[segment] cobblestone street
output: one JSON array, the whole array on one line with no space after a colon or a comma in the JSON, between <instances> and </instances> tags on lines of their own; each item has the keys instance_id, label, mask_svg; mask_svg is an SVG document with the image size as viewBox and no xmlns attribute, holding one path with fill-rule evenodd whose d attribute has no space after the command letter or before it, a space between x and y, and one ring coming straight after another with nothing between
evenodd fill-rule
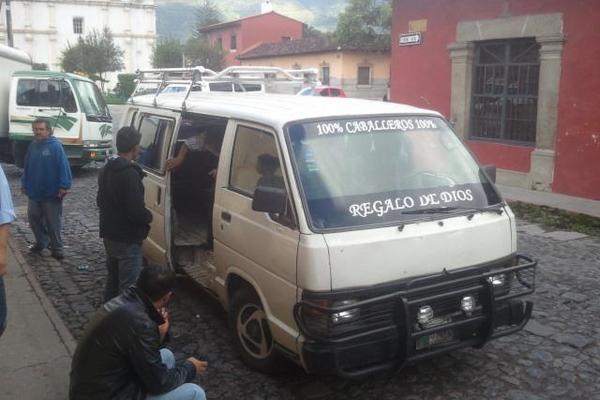
<instances>
[{"instance_id":1,"label":"cobblestone street","mask_svg":"<svg viewBox=\"0 0 600 400\"><path fill-rule=\"evenodd\" d=\"M209 361L209 371L199 382L205 389L209 399L404 399L408 400L485 399L525 400L546 399L600 399L600 263L600 239L569 232L546 232L538 226L522 222L519 226L519 251L539 259L533 318L524 331L487 344L483 349L467 349L360 382L349 382L335 378L310 376L294 366L279 376L267 376L249 369L241 363L232 347L232 339L224 312L218 303L184 278L171 306L172 339L169 345L180 359L190 355L202 355ZM26 198L20 192L20 172L16 167L5 165L4 169L11 185L19 219L13 227L13 237L24 256L35 272L41 285L76 339L80 336L90 314L100 305L105 280L104 251L98 235L98 217L95 202L97 168L84 168L74 173L74 185L64 204L64 225L65 259L60 263L45 253L41 256L27 253L27 245L34 240L26 219Z\"/></svg>"}]
</instances>

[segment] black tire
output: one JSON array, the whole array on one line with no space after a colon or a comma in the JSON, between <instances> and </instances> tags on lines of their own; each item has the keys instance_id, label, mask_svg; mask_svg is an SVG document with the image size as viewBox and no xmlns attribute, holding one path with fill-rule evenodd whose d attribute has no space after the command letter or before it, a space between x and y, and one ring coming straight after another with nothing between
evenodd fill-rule
<instances>
[{"instance_id":1,"label":"black tire","mask_svg":"<svg viewBox=\"0 0 600 400\"><path fill-rule=\"evenodd\" d=\"M234 294L230 303L229 316L229 322L233 332L235 345L240 355L243 362L251 368L262 372L271 374L281 372L285 369L286 361L275 347L273 339L263 307L259 298L254 292L246 288L242 288Z\"/></svg>"}]
</instances>

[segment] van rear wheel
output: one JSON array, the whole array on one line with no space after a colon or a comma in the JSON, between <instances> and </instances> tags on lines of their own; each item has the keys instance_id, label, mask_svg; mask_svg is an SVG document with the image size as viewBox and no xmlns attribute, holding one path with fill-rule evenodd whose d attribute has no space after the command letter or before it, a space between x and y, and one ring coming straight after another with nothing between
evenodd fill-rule
<instances>
[{"instance_id":1,"label":"van rear wheel","mask_svg":"<svg viewBox=\"0 0 600 400\"><path fill-rule=\"evenodd\" d=\"M244 363L254 369L267 373L273 373L281 370L284 359L274 346L274 341L269 326L266 314L259 298L254 292L247 289L241 289L235 293L230 304L229 321L234 334L234 341Z\"/></svg>"}]
</instances>

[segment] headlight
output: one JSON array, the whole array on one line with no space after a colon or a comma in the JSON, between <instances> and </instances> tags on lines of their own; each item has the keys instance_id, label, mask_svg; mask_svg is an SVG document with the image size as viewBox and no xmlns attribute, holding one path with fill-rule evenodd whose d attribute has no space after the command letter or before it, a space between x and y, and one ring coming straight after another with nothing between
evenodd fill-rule
<instances>
[{"instance_id":1,"label":"headlight","mask_svg":"<svg viewBox=\"0 0 600 400\"><path fill-rule=\"evenodd\" d=\"M506 278L504 274L498 274L500 275L495 275L488 277L488 281L495 287L497 286L501 286L505 284Z\"/></svg>"},{"instance_id":2,"label":"headlight","mask_svg":"<svg viewBox=\"0 0 600 400\"><path fill-rule=\"evenodd\" d=\"M360 309L356 308L355 309L351 309L331 314L331 320L334 324L346 322L354 320L360 317ZM337 301L332 304L332 307L339 307L353 304L357 302L357 300L344 300L340 301Z\"/></svg>"},{"instance_id":3,"label":"headlight","mask_svg":"<svg viewBox=\"0 0 600 400\"><path fill-rule=\"evenodd\" d=\"M432 322L434 317L434 313L432 307L428 305L425 305L420 307L417 314L417 320L420 325L427 325Z\"/></svg>"},{"instance_id":4,"label":"headlight","mask_svg":"<svg viewBox=\"0 0 600 400\"><path fill-rule=\"evenodd\" d=\"M468 316L474 311L476 304L476 302L474 296L468 295L469 296L464 296L461 300L461 310Z\"/></svg>"}]
</instances>

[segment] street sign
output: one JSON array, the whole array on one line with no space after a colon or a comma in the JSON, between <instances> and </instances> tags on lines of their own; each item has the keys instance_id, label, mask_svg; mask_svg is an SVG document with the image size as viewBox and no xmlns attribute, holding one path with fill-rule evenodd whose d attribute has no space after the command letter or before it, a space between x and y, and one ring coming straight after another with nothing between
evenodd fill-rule
<instances>
[{"instance_id":1,"label":"street sign","mask_svg":"<svg viewBox=\"0 0 600 400\"><path fill-rule=\"evenodd\" d=\"M418 45L422 44L422 34L419 32L415 32L411 33L405 34L400 34L399 39L399 46L409 46Z\"/></svg>"}]
</instances>

